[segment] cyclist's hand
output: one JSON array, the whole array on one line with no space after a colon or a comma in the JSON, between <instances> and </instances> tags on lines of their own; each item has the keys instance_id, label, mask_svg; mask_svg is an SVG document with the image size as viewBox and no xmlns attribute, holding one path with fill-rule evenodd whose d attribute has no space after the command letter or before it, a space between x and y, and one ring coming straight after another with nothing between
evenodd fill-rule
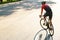
<instances>
[{"instance_id":1,"label":"cyclist's hand","mask_svg":"<svg viewBox=\"0 0 60 40\"><path fill-rule=\"evenodd\" d=\"M42 16L43 15L39 15L40 19Z\"/></svg>"}]
</instances>

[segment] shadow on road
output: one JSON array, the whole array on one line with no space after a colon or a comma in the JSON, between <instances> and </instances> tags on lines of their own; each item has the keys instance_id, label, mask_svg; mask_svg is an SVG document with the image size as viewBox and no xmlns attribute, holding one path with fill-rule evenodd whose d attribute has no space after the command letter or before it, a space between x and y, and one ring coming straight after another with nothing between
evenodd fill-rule
<instances>
[{"instance_id":1,"label":"shadow on road","mask_svg":"<svg viewBox=\"0 0 60 40\"><path fill-rule=\"evenodd\" d=\"M42 29L40 30L35 34L34 39L35 40L44 40L48 33L46 30Z\"/></svg>"},{"instance_id":2,"label":"shadow on road","mask_svg":"<svg viewBox=\"0 0 60 40\"><path fill-rule=\"evenodd\" d=\"M50 36L50 33L49 35L47 30L42 29L38 31L34 37L34 40L53 40L53 38L54 37Z\"/></svg>"},{"instance_id":3,"label":"shadow on road","mask_svg":"<svg viewBox=\"0 0 60 40\"><path fill-rule=\"evenodd\" d=\"M53 40L53 39L52 35L51 37L49 33L45 38L45 40Z\"/></svg>"},{"instance_id":4,"label":"shadow on road","mask_svg":"<svg viewBox=\"0 0 60 40\"><path fill-rule=\"evenodd\" d=\"M14 12L16 12L13 10L24 9L28 10L37 9L41 7L41 2L37 2L27 1L21 1L23 2L19 2L14 4L9 5L9 3L7 6L3 7L0 8L0 16L7 16L13 13ZM46 2L49 4L55 4L55 2Z\"/></svg>"}]
</instances>

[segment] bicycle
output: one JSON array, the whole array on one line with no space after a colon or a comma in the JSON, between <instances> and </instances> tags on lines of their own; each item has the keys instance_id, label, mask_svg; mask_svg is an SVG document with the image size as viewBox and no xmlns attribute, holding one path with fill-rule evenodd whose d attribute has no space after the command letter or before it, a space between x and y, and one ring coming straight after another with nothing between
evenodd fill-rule
<instances>
[{"instance_id":1,"label":"bicycle","mask_svg":"<svg viewBox=\"0 0 60 40\"><path fill-rule=\"evenodd\" d=\"M48 29L51 36L55 35L54 34L54 30L53 25L52 23L51 27L48 21L49 18L46 17L45 24L44 26L44 17L42 15L40 22L41 27L45 30L47 30Z\"/></svg>"},{"instance_id":2,"label":"bicycle","mask_svg":"<svg viewBox=\"0 0 60 40\"><path fill-rule=\"evenodd\" d=\"M46 21L46 25L43 25L44 21L44 17L42 16L40 20L40 24L43 29L39 30L36 34L35 33L34 40L53 40L54 31L53 24L52 27L51 25L52 29L48 28L51 26L49 26L50 24L48 22L48 18L46 18L45 23ZM50 36L50 39L46 38L49 36ZM49 30L49 34L48 32Z\"/></svg>"}]
</instances>

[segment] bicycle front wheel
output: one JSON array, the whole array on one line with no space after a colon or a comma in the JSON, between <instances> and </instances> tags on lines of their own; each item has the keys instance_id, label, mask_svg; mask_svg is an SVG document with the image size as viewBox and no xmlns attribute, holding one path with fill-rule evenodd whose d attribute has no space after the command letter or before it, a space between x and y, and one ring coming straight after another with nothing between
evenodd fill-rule
<instances>
[{"instance_id":1,"label":"bicycle front wheel","mask_svg":"<svg viewBox=\"0 0 60 40\"><path fill-rule=\"evenodd\" d=\"M43 29L47 29L47 26L42 24L44 24L44 19L41 19L40 22L40 24ZM46 21L46 23L47 23L47 22Z\"/></svg>"}]
</instances>

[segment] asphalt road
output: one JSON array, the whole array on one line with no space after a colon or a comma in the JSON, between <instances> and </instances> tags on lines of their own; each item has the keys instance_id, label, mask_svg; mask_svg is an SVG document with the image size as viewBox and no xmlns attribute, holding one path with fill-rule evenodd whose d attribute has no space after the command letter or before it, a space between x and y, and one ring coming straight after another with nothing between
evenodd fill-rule
<instances>
[{"instance_id":1,"label":"asphalt road","mask_svg":"<svg viewBox=\"0 0 60 40\"><path fill-rule=\"evenodd\" d=\"M40 17L39 19L40 9L40 4L36 3L28 2L16 2L18 3L10 4L9 4L5 6L0 8L0 40L33 40L36 33L38 31L42 29L39 23ZM53 10L54 15L53 16L53 21L52 19L55 31L54 33L55 33L53 37L54 40L60 40L60 37L59 39L60 35L60 31L59 33L60 29L60 24L59 26L60 22L59 24L60 18L59 20L60 17L59 12L60 14L59 9L59 5L60 5L57 1L57 4L55 4L51 5L52 10ZM33 4L30 4L31 3Z\"/></svg>"}]
</instances>

